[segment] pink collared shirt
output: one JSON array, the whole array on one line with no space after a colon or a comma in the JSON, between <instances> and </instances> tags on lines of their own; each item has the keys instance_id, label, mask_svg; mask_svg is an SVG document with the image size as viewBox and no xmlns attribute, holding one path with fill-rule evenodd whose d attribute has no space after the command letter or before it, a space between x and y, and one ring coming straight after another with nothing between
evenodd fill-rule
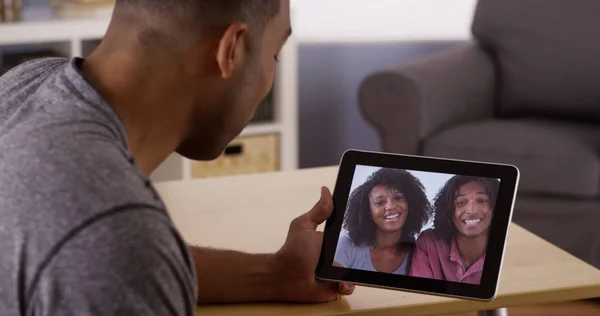
<instances>
[{"instance_id":1,"label":"pink collared shirt","mask_svg":"<svg viewBox=\"0 0 600 316\"><path fill-rule=\"evenodd\" d=\"M409 275L417 277L427 278L474 284L480 284L485 259L485 255L480 258L466 271L460 257L457 245L455 239L450 246L444 240L437 237L432 230L427 230L419 235L413 255Z\"/></svg>"}]
</instances>

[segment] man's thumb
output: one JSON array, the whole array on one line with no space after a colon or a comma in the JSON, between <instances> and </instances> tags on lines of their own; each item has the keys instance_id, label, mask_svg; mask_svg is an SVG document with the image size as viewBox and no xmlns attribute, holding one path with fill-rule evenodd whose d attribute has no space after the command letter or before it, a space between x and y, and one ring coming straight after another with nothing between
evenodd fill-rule
<instances>
[{"instance_id":1,"label":"man's thumb","mask_svg":"<svg viewBox=\"0 0 600 316\"><path fill-rule=\"evenodd\" d=\"M333 210L333 200L330 192L327 187L321 187L321 194L320 199L317 203L309 213L309 217L310 221L314 223L315 227L324 222L332 214Z\"/></svg>"}]
</instances>

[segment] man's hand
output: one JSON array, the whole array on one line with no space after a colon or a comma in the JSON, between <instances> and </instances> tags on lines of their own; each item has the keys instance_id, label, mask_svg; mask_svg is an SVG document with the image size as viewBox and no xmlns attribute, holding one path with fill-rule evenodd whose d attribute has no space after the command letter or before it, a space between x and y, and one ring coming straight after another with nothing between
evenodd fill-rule
<instances>
[{"instance_id":1,"label":"man's hand","mask_svg":"<svg viewBox=\"0 0 600 316\"><path fill-rule=\"evenodd\" d=\"M290 225L288 235L284 245L274 256L275 268L283 283L282 290L283 300L293 302L304 302L309 303L330 301L339 299L341 295L351 295L354 290L354 285L345 282L339 283L324 282L315 278L316 266L320 255L323 238L323 233L316 231L317 226L325 221L331 214L333 210L333 201L330 191L324 186L321 190L321 197L317 204L308 212L293 220Z\"/></svg>"},{"instance_id":2,"label":"man's hand","mask_svg":"<svg viewBox=\"0 0 600 316\"><path fill-rule=\"evenodd\" d=\"M353 291L355 286L345 283L336 283L324 282L316 279L315 272L321 249L323 234L316 231L317 226L325 221L331 214L333 210L333 201L328 188L322 188L320 201L310 211L292 221L285 243L281 249L274 254L251 254L233 251L191 247L190 250L194 258L199 289L198 304L215 303L269 302L286 302L309 303L325 302L338 299L342 295L350 295Z\"/></svg>"}]
</instances>

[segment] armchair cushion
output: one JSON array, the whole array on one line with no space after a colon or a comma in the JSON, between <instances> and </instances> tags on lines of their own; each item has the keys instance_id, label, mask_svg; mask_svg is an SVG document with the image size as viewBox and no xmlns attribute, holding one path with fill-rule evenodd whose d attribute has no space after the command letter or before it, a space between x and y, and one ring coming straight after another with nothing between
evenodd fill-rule
<instances>
[{"instance_id":1,"label":"armchair cushion","mask_svg":"<svg viewBox=\"0 0 600 316\"><path fill-rule=\"evenodd\" d=\"M579 125L557 121L520 119L521 120L492 120L459 125L445 130L424 141L424 154L428 156L444 157L468 160L476 160L514 164L521 170L519 191L523 193L545 195L555 194L580 198L593 198L600 195L600 127L591 125Z\"/></svg>"},{"instance_id":2,"label":"armchair cushion","mask_svg":"<svg viewBox=\"0 0 600 316\"><path fill-rule=\"evenodd\" d=\"M422 139L441 129L454 124L471 121L477 121L493 117L494 111L494 88L495 84L494 65L491 56L471 41L464 45L408 63L403 64L371 74L361 83L359 91L359 101L361 113L379 132L383 147L386 151L409 154L418 154Z\"/></svg>"},{"instance_id":3,"label":"armchair cushion","mask_svg":"<svg viewBox=\"0 0 600 316\"><path fill-rule=\"evenodd\" d=\"M480 0L477 6L472 27L474 37L495 56L498 66L498 97L500 113L507 115L531 115L600 121L600 43L598 39L600 4L599 0L578 0L574 1L556 0Z\"/></svg>"}]
</instances>

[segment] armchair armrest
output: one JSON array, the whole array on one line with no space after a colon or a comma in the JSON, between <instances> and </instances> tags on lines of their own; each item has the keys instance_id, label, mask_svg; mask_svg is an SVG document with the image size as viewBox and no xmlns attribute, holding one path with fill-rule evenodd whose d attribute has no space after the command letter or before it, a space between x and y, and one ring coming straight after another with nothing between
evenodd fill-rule
<instances>
[{"instance_id":1,"label":"armchair armrest","mask_svg":"<svg viewBox=\"0 0 600 316\"><path fill-rule=\"evenodd\" d=\"M464 122L487 119L493 117L496 79L494 63L490 55L473 42L456 49L431 56L415 62L400 65L393 68L372 74L363 81L359 89L359 108L366 120L375 127L380 137L384 151L397 153L420 154L422 140L442 129L452 125Z\"/></svg>"}]
</instances>

